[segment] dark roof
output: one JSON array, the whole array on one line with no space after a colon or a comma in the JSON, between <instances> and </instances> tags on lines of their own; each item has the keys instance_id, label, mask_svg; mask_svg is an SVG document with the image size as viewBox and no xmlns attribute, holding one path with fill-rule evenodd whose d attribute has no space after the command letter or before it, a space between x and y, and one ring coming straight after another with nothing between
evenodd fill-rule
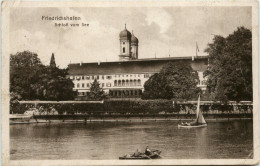
<instances>
[{"instance_id":1,"label":"dark roof","mask_svg":"<svg viewBox=\"0 0 260 166\"><path fill-rule=\"evenodd\" d=\"M125 61L105 62L85 63L69 64L68 69L69 67L69 75L105 75L121 73L131 74L132 73L155 73L159 72L164 65L171 61L182 60L193 62L192 65L193 70L197 70L198 71L202 70L206 70L208 61L208 57L206 56L196 57L194 61L192 61L192 57L176 57L162 58L140 59L129 61Z\"/></svg>"},{"instance_id":2,"label":"dark roof","mask_svg":"<svg viewBox=\"0 0 260 166\"><path fill-rule=\"evenodd\" d=\"M131 40L131 36L132 36L130 32L125 28L124 30L120 32L119 36L121 40Z\"/></svg>"},{"instance_id":3,"label":"dark roof","mask_svg":"<svg viewBox=\"0 0 260 166\"><path fill-rule=\"evenodd\" d=\"M138 38L133 35L135 34L132 34L131 41L132 44L138 44L139 40L137 39Z\"/></svg>"}]
</instances>

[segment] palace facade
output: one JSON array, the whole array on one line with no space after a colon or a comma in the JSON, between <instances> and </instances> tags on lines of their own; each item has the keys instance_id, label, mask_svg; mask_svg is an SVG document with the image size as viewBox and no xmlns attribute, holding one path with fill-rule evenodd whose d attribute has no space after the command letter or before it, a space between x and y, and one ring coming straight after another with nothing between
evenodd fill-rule
<instances>
[{"instance_id":1,"label":"palace facade","mask_svg":"<svg viewBox=\"0 0 260 166\"><path fill-rule=\"evenodd\" d=\"M91 83L96 79L100 84L104 91L112 97L119 98L123 97L127 98L134 97L140 97L140 96L144 90L144 84L153 74L157 73L161 70L163 66L172 61L188 61L194 71L197 71L199 76L199 82L197 86L204 90L206 89L206 78L203 78L203 72L207 69L208 65L208 57L206 56L175 57L159 58L142 59L138 59L138 45L139 41L136 36L128 31L125 26L125 29L119 34L120 48L119 61L111 62L83 63L69 64L69 78L73 81L74 85L74 91L77 91L78 96L87 96L90 90Z\"/></svg>"}]
</instances>

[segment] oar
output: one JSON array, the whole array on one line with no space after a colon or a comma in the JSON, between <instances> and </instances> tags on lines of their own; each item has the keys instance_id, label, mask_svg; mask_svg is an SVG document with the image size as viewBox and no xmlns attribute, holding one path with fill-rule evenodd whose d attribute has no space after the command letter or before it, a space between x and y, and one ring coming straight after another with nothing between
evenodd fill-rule
<instances>
[{"instance_id":1,"label":"oar","mask_svg":"<svg viewBox=\"0 0 260 166\"><path fill-rule=\"evenodd\" d=\"M144 153L141 154L149 159L151 159L149 156Z\"/></svg>"},{"instance_id":2,"label":"oar","mask_svg":"<svg viewBox=\"0 0 260 166\"><path fill-rule=\"evenodd\" d=\"M147 159L152 159L150 157L145 154L143 154L149 158Z\"/></svg>"}]
</instances>

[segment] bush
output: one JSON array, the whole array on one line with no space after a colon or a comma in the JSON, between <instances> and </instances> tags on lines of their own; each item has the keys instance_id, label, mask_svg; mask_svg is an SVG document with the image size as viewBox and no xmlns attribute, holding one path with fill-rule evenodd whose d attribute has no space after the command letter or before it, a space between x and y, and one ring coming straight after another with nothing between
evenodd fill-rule
<instances>
[{"instance_id":1,"label":"bush","mask_svg":"<svg viewBox=\"0 0 260 166\"><path fill-rule=\"evenodd\" d=\"M50 112L53 107L60 114L64 114L65 112L68 114L82 113L93 114L102 114L106 113L111 114L111 113L116 114L157 114L161 112L170 113L177 113L182 109L195 110L196 105L190 104L189 103L185 104L179 104L176 102L173 103L171 100L143 100L137 99L139 100L105 100L103 104L99 103L59 103L51 104L45 103L37 104L36 108L43 112ZM210 110L218 110L224 112L233 111L233 105L228 105L215 104L211 105L201 105L201 109L204 113ZM36 106L33 104L29 104L11 103L10 108L10 113L22 114L29 109ZM239 106L239 111L250 109L252 110L252 106L244 105Z\"/></svg>"}]
</instances>

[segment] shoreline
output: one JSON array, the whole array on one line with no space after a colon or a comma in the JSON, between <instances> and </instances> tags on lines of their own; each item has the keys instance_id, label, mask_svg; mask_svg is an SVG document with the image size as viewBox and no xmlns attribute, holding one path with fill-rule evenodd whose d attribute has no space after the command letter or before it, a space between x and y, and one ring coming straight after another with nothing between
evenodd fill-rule
<instances>
[{"instance_id":1,"label":"shoreline","mask_svg":"<svg viewBox=\"0 0 260 166\"><path fill-rule=\"evenodd\" d=\"M55 119L50 120L38 119L39 120L34 119L30 119L30 121L28 122L20 122L10 123L10 125L26 124L30 124L47 123L83 123L102 122L161 122L166 121L185 122L189 122L194 120L192 119L166 119L160 118L148 119L132 118L124 119L126 118L114 119L98 119L94 118L96 119L80 120L57 120L59 119L53 120ZM241 121L254 120L251 118L217 118L213 119L206 119L207 122L220 122L237 121Z\"/></svg>"}]
</instances>

